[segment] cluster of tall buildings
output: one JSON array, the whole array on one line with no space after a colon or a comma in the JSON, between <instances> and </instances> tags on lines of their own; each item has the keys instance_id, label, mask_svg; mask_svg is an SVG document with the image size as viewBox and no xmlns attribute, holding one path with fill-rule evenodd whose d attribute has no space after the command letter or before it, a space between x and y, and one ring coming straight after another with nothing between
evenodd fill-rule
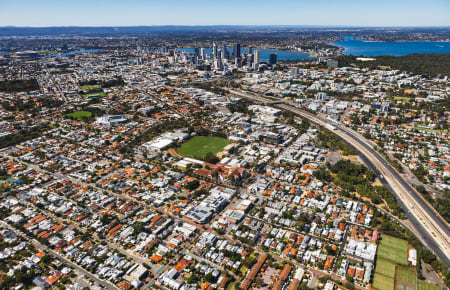
<instances>
[{"instance_id":1,"label":"cluster of tall buildings","mask_svg":"<svg viewBox=\"0 0 450 290\"><path fill-rule=\"evenodd\" d=\"M255 50L251 47L249 47L247 53L241 53L241 43L234 43L231 49L224 42L220 47L214 42L212 45L211 49L205 48L195 48L191 61L195 64L200 65L204 64L205 62L211 64L214 69L225 70L231 65L239 67L246 65L248 67L256 70L261 62L260 54L260 50ZM277 54L271 54L269 58L269 64L273 65L276 64L277 58Z\"/></svg>"},{"instance_id":2,"label":"cluster of tall buildings","mask_svg":"<svg viewBox=\"0 0 450 290\"><path fill-rule=\"evenodd\" d=\"M224 73L228 73L230 67L237 68L243 67L249 70L258 70L263 69L268 66L274 66L277 62L277 54L273 53L268 56L266 51L261 51L250 46L242 52L240 43L235 43L230 47L224 42L219 45L215 42L213 42L211 47L195 47L193 50L180 48L163 46L152 51L154 52L169 55L169 62L189 62L195 65L200 70L211 70L221 71ZM266 53L264 61L261 58L261 53Z\"/></svg>"}]
</instances>

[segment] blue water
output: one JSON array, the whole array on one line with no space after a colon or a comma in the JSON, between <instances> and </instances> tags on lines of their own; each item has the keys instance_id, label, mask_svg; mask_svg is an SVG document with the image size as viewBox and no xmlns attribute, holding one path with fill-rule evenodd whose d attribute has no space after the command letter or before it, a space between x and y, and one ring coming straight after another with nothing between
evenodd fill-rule
<instances>
[{"instance_id":1,"label":"blue water","mask_svg":"<svg viewBox=\"0 0 450 290\"><path fill-rule=\"evenodd\" d=\"M450 53L450 42L376 42L360 41L362 40L355 39L351 36L345 36L343 41L333 42L332 45L343 47L343 54L347 55L364 56L375 56L384 55L401 56L416 53L423 53L427 54L434 53Z\"/></svg>"},{"instance_id":2,"label":"blue water","mask_svg":"<svg viewBox=\"0 0 450 290\"><path fill-rule=\"evenodd\" d=\"M92 53L101 52L104 50L102 49L85 49L87 50L82 50L74 51L63 53L55 54L51 55L43 56L43 58L56 57L60 57L72 55L79 54L88 53Z\"/></svg>"},{"instance_id":3,"label":"blue water","mask_svg":"<svg viewBox=\"0 0 450 290\"><path fill-rule=\"evenodd\" d=\"M260 50L260 61L269 61L269 55L273 53L277 54L277 60L295 60L316 59L312 57L305 53L279 50L271 49L257 49L253 48L253 54L255 50ZM193 54L196 50L193 48L178 48L179 51L185 51L188 53ZM241 54L248 54L248 48L241 48ZM205 48L205 54L211 54L211 48ZM228 48L229 53L230 57L232 56L233 48Z\"/></svg>"}]
</instances>

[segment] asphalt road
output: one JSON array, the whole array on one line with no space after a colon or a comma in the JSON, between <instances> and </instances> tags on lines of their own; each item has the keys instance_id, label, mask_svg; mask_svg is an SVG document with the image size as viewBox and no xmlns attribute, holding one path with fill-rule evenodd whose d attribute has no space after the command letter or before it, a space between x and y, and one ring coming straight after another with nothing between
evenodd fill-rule
<instances>
[{"instance_id":1,"label":"asphalt road","mask_svg":"<svg viewBox=\"0 0 450 290\"><path fill-rule=\"evenodd\" d=\"M409 194L413 197L415 201L422 204L422 208L427 211L430 216L434 216L439 215L433 221L440 226L444 231L448 238L450 235L450 228L448 224L436 211L429 203L425 201L421 195L388 163L385 159L366 142L365 143L363 139L350 129L343 126L339 126L340 129L353 136L355 140L363 146L377 158L390 172L402 185L404 187L408 190Z\"/></svg>"},{"instance_id":2,"label":"asphalt road","mask_svg":"<svg viewBox=\"0 0 450 290\"><path fill-rule=\"evenodd\" d=\"M423 198L408 182L404 180L396 170L377 152L372 147L364 138L350 129L336 124L337 128L334 133L357 150L358 153L369 166L378 176L382 175L382 181L394 194L409 220L415 229L419 240L450 268L450 251L449 244L450 230L448 224L443 219ZM278 107L292 112L320 125L324 125L332 122L295 107L295 104L287 104L284 102L277 102ZM265 103L274 103L270 100L266 99L246 93L238 91L230 90L231 93Z\"/></svg>"},{"instance_id":3,"label":"asphalt road","mask_svg":"<svg viewBox=\"0 0 450 290\"><path fill-rule=\"evenodd\" d=\"M38 241L37 240L26 235L21 231L15 228L3 221L0 221L1 224L27 240L33 244L37 249L41 250L45 250L49 254L55 258L63 261L70 266L80 273L88 277L92 280L99 285L103 286L105 289L109 289L114 290L119 288L107 281L99 279L97 276L91 273L62 255L56 252Z\"/></svg>"},{"instance_id":4,"label":"asphalt road","mask_svg":"<svg viewBox=\"0 0 450 290\"><path fill-rule=\"evenodd\" d=\"M422 209L431 217L433 218L432 222L438 225L440 229L444 232L444 238L449 239L450 235L450 229L447 223L443 219L429 203L425 201L421 195L406 181L401 176L385 159L369 145L365 142L360 137L353 133L351 129L345 128L339 126L340 129L353 136L356 141L363 146L377 158L379 162L383 163L392 176L394 176L401 185L409 192L409 196L413 198L416 203L420 204ZM397 201L404 210L406 216L414 228L423 244L426 246L450 268L450 257L441 249L440 245L424 227L424 226L418 219L409 209L402 199L396 196ZM364 160L378 176L382 175L376 167L367 157L363 155ZM395 192L391 185L384 179L382 179L382 183L393 192Z\"/></svg>"}]
</instances>

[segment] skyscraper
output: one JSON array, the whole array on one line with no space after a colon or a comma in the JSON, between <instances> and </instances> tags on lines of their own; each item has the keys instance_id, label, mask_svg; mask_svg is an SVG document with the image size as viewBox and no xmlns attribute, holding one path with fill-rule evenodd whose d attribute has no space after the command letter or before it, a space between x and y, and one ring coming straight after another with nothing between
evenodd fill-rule
<instances>
[{"instance_id":1,"label":"skyscraper","mask_svg":"<svg viewBox=\"0 0 450 290\"><path fill-rule=\"evenodd\" d=\"M255 50L254 55L254 64L259 64L260 60L260 52L259 50Z\"/></svg>"},{"instance_id":2,"label":"skyscraper","mask_svg":"<svg viewBox=\"0 0 450 290\"><path fill-rule=\"evenodd\" d=\"M229 58L229 54L228 49L225 42L222 45L222 59L227 59Z\"/></svg>"},{"instance_id":3,"label":"skyscraper","mask_svg":"<svg viewBox=\"0 0 450 290\"><path fill-rule=\"evenodd\" d=\"M254 55L252 54L247 54L246 59L247 65L248 67L252 67L254 60Z\"/></svg>"},{"instance_id":4,"label":"skyscraper","mask_svg":"<svg viewBox=\"0 0 450 290\"><path fill-rule=\"evenodd\" d=\"M277 54L273 53L271 54L270 54L269 58L269 62L271 65L275 65L277 62Z\"/></svg>"},{"instance_id":5,"label":"skyscraper","mask_svg":"<svg viewBox=\"0 0 450 290\"><path fill-rule=\"evenodd\" d=\"M200 48L200 57L201 59L205 59L205 52L204 48Z\"/></svg>"},{"instance_id":6,"label":"skyscraper","mask_svg":"<svg viewBox=\"0 0 450 290\"><path fill-rule=\"evenodd\" d=\"M217 59L218 53L218 49L216 44L215 43L214 41L213 44L212 49L213 59Z\"/></svg>"},{"instance_id":7,"label":"skyscraper","mask_svg":"<svg viewBox=\"0 0 450 290\"><path fill-rule=\"evenodd\" d=\"M241 55L240 50L240 43L235 43L234 46L233 54L233 58L236 59L240 58Z\"/></svg>"},{"instance_id":8,"label":"skyscraper","mask_svg":"<svg viewBox=\"0 0 450 290\"><path fill-rule=\"evenodd\" d=\"M252 51L253 49L250 45L248 49L248 54L252 54Z\"/></svg>"}]
</instances>

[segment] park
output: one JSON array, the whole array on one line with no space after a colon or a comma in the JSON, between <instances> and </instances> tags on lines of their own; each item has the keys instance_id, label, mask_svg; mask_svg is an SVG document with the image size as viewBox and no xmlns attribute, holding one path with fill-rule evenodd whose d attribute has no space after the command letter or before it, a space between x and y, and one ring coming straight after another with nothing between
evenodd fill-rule
<instances>
[{"instance_id":1,"label":"park","mask_svg":"<svg viewBox=\"0 0 450 290\"><path fill-rule=\"evenodd\" d=\"M215 156L219 152L226 146L230 143L228 140L224 138L211 136L198 136L191 139L184 143L178 148L177 152L182 155L186 157L190 157L203 160L209 152Z\"/></svg>"}]
</instances>

